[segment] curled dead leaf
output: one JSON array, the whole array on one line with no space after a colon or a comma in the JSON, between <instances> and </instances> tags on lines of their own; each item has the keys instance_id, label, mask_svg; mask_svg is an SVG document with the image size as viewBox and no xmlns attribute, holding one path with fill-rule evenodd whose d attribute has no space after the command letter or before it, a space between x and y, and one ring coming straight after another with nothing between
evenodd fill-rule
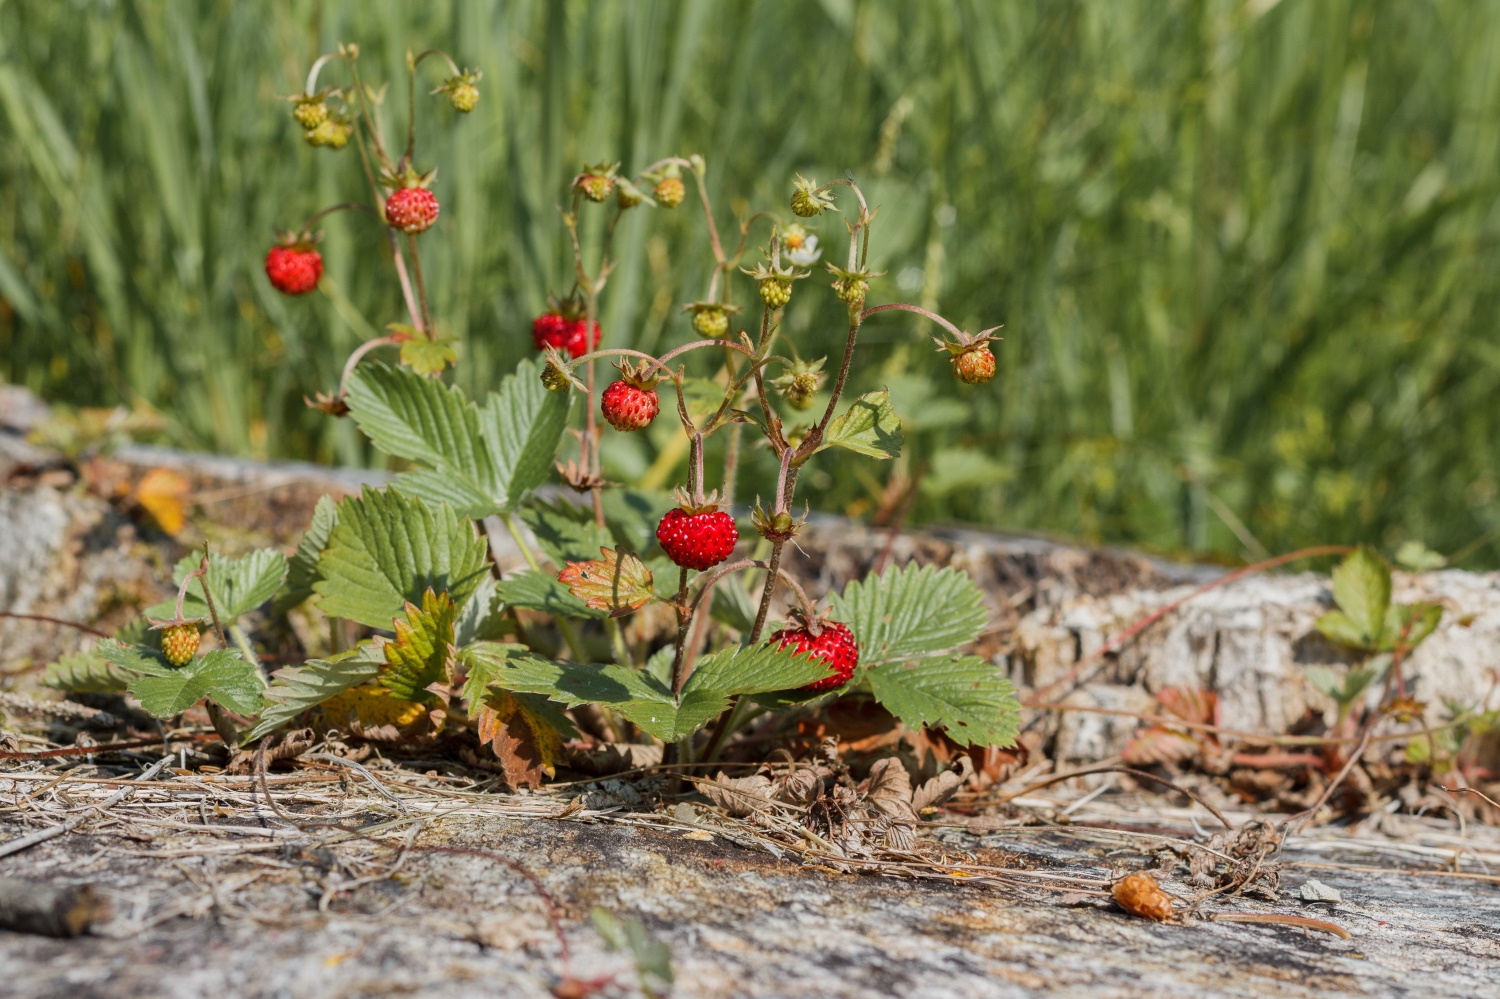
<instances>
[{"instance_id":1,"label":"curled dead leaf","mask_svg":"<svg viewBox=\"0 0 1500 999\"><path fill-rule=\"evenodd\" d=\"M913 809L918 816L923 815L934 810L960 789L974 773L974 765L970 755L961 755L956 760L957 769L951 769L935 776L914 791L911 796Z\"/></svg>"},{"instance_id":2,"label":"curled dead leaf","mask_svg":"<svg viewBox=\"0 0 1500 999\"><path fill-rule=\"evenodd\" d=\"M893 757L877 761L872 767L866 786L866 801L878 812L891 818L915 821L916 815L912 806L912 790L909 774L900 761Z\"/></svg>"},{"instance_id":3,"label":"curled dead leaf","mask_svg":"<svg viewBox=\"0 0 1500 999\"><path fill-rule=\"evenodd\" d=\"M543 779L555 776L556 766L564 754L561 736L555 728L522 697L502 689L493 689L475 718L479 742L490 747L499 761L507 784L514 789L539 786Z\"/></svg>"},{"instance_id":4,"label":"curled dead leaf","mask_svg":"<svg viewBox=\"0 0 1500 999\"><path fill-rule=\"evenodd\" d=\"M712 782L699 783L698 788L709 800L735 817L743 817L755 814L770 808L773 804L771 793L772 781L767 777L759 774L743 778L729 778L721 770Z\"/></svg>"}]
</instances>

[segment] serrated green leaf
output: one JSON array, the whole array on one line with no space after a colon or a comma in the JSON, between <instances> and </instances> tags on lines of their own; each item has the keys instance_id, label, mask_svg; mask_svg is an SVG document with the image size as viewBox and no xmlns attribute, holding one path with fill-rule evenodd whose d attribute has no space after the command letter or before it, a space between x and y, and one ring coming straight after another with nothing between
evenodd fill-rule
<instances>
[{"instance_id":1,"label":"serrated green leaf","mask_svg":"<svg viewBox=\"0 0 1500 999\"><path fill-rule=\"evenodd\" d=\"M466 647L459 655L469 670L470 684L483 683L475 692L491 685L505 689L543 695L570 707L588 703L608 704L651 735L664 739L673 738L677 709L670 691L645 672L612 664L602 665L553 662L535 654L524 647L505 643L483 642Z\"/></svg>"},{"instance_id":2,"label":"serrated green leaf","mask_svg":"<svg viewBox=\"0 0 1500 999\"><path fill-rule=\"evenodd\" d=\"M891 663L866 670L866 677L878 702L912 729L927 726L943 728L957 742L980 746L1011 746L1019 730L1019 708L1011 681L999 675L998 667L978 656L960 656L945 660L932 660L906 665Z\"/></svg>"},{"instance_id":3,"label":"serrated green leaf","mask_svg":"<svg viewBox=\"0 0 1500 999\"><path fill-rule=\"evenodd\" d=\"M375 678L386 664L379 658L380 652L371 644L365 644L328 660L312 660L300 666L284 667L273 674L272 681L263 694L264 703L258 723L244 736L244 743L254 742L293 721L305 712L334 696Z\"/></svg>"},{"instance_id":4,"label":"serrated green leaf","mask_svg":"<svg viewBox=\"0 0 1500 999\"><path fill-rule=\"evenodd\" d=\"M226 627L239 617L253 610L272 597L280 587L288 572L287 559L276 549L260 549L238 558L230 558L214 553L209 554L208 587L214 598L215 608ZM203 598L200 580L194 580L189 586L183 602L183 615L187 618L208 618L209 610ZM200 565L201 555L191 554L177 561L173 574L174 583L180 587L183 579ZM175 596L148 609L146 617L169 620L175 613Z\"/></svg>"},{"instance_id":5,"label":"serrated green leaf","mask_svg":"<svg viewBox=\"0 0 1500 999\"><path fill-rule=\"evenodd\" d=\"M383 652L388 665L379 678L381 684L403 700L427 703L435 696L427 690L430 685L451 680L450 669L454 654L454 624L456 612L453 602L447 593L438 594L429 588L423 595L421 607L408 603L405 607L405 619L394 621L396 640L385 643Z\"/></svg>"},{"instance_id":6,"label":"serrated green leaf","mask_svg":"<svg viewBox=\"0 0 1500 999\"><path fill-rule=\"evenodd\" d=\"M491 394L479 411L479 424L496 473L495 487L492 496L496 504L493 512L513 509L550 475L558 446L568 421L574 393L550 392L540 381L540 364L528 359L520 362L514 372L503 380L497 392Z\"/></svg>"},{"instance_id":7,"label":"serrated green leaf","mask_svg":"<svg viewBox=\"0 0 1500 999\"><path fill-rule=\"evenodd\" d=\"M596 557L601 548L613 546L614 540L608 529L597 524L591 509L563 500L550 502L538 500L526 505L519 513L520 518L530 530L538 545L551 561L560 568L571 561L586 561Z\"/></svg>"},{"instance_id":8,"label":"serrated green leaf","mask_svg":"<svg viewBox=\"0 0 1500 999\"><path fill-rule=\"evenodd\" d=\"M1405 632L1404 645L1409 650L1417 646L1434 631L1440 622L1443 611L1441 605L1434 603L1419 603L1408 605L1395 605L1388 608L1384 625L1381 647L1386 650L1394 650L1398 643L1403 643L1403 632Z\"/></svg>"},{"instance_id":9,"label":"serrated green leaf","mask_svg":"<svg viewBox=\"0 0 1500 999\"><path fill-rule=\"evenodd\" d=\"M54 689L75 693L122 693L140 674L117 665L91 653L77 653L64 656L48 666L41 678L42 685Z\"/></svg>"},{"instance_id":10,"label":"serrated green leaf","mask_svg":"<svg viewBox=\"0 0 1500 999\"><path fill-rule=\"evenodd\" d=\"M332 497L325 495L318 500L309 526L300 539L297 549L288 563L285 583L274 604L276 610L282 613L301 604L314 594L313 585L318 578L317 565L337 520L337 507Z\"/></svg>"},{"instance_id":11,"label":"serrated green leaf","mask_svg":"<svg viewBox=\"0 0 1500 999\"><path fill-rule=\"evenodd\" d=\"M1370 548L1362 546L1342 561L1332 572L1332 586L1335 602L1358 631L1364 643L1372 646L1380 641L1384 631L1385 620L1391 597L1391 576L1389 568L1382 558Z\"/></svg>"},{"instance_id":12,"label":"serrated green leaf","mask_svg":"<svg viewBox=\"0 0 1500 999\"><path fill-rule=\"evenodd\" d=\"M235 713L247 715L253 714L261 708L264 686L257 667L241 658L237 650L215 649L167 675L143 676L131 683L128 689L147 712L159 718L177 715L201 699L207 698Z\"/></svg>"},{"instance_id":13,"label":"serrated green leaf","mask_svg":"<svg viewBox=\"0 0 1500 999\"><path fill-rule=\"evenodd\" d=\"M444 504L434 507L390 489L376 490L366 486L360 497L344 499L338 506L338 519L318 564L314 589L322 598L322 610L330 616L347 618L370 627L387 628L408 602L420 600L424 591L448 592L456 604L462 604L474 592L487 571L486 546L469 523Z\"/></svg>"},{"instance_id":14,"label":"serrated green leaf","mask_svg":"<svg viewBox=\"0 0 1500 999\"><path fill-rule=\"evenodd\" d=\"M457 354L450 339L430 339L425 336L418 335L407 339L402 342L400 350L400 363L420 376L429 377L438 375L457 360Z\"/></svg>"},{"instance_id":15,"label":"serrated green leaf","mask_svg":"<svg viewBox=\"0 0 1500 999\"><path fill-rule=\"evenodd\" d=\"M869 666L941 654L974 641L989 620L983 594L967 575L955 569L907 564L847 585L842 593L829 595L832 617L849 625L859 645L861 662Z\"/></svg>"},{"instance_id":16,"label":"serrated green leaf","mask_svg":"<svg viewBox=\"0 0 1500 999\"><path fill-rule=\"evenodd\" d=\"M479 408L458 389L423 377L409 370L374 363L360 367L351 381L347 403L361 428L381 450L424 466L399 477L395 486L434 503L446 503L467 516L482 517L512 509L549 475L571 404L571 393L550 393L541 384L536 363L526 359Z\"/></svg>"},{"instance_id":17,"label":"serrated green leaf","mask_svg":"<svg viewBox=\"0 0 1500 999\"><path fill-rule=\"evenodd\" d=\"M606 522L615 544L644 555L655 543L655 531L663 515L678 502L666 491L631 489L611 489L604 492L603 500Z\"/></svg>"},{"instance_id":18,"label":"serrated green leaf","mask_svg":"<svg viewBox=\"0 0 1500 999\"><path fill-rule=\"evenodd\" d=\"M1329 640L1353 649L1372 650L1376 647L1376 643L1368 639L1357 625L1343 611L1333 610L1325 613L1316 621L1315 628Z\"/></svg>"},{"instance_id":19,"label":"serrated green leaf","mask_svg":"<svg viewBox=\"0 0 1500 999\"><path fill-rule=\"evenodd\" d=\"M608 611L589 608L584 601L575 596L551 573L525 570L508 577L498 584L497 591L501 600L511 607L544 612L555 616L590 619L602 619L608 617Z\"/></svg>"},{"instance_id":20,"label":"serrated green leaf","mask_svg":"<svg viewBox=\"0 0 1500 999\"><path fill-rule=\"evenodd\" d=\"M103 639L95 646L94 652L111 664L133 674L155 676L172 676L179 668L171 664L160 650L141 645L124 643L114 639Z\"/></svg>"},{"instance_id":21,"label":"serrated green leaf","mask_svg":"<svg viewBox=\"0 0 1500 999\"><path fill-rule=\"evenodd\" d=\"M681 692L672 741L690 736L729 707L731 697L798 688L829 676L829 668L825 662L766 643L748 648L730 648L699 659Z\"/></svg>"},{"instance_id":22,"label":"serrated green leaf","mask_svg":"<svg viewBox=\"0 0 1500 999\"><path fill-rule=\"evenodd\" d=\"M833 446L839 446L871 457L888 459L898 456L904 443L900 421L893 410L887 390L865 393L854 400L845 411L830 422L818 451Z\"/></svg>"},{"instance_id":23,"label":"serrated green leaf","mask_svg":"<svg viewBox=\"0 0 1500 999\"><path fill-rule=\"evenodd\" d=\"M460 609L454 627L454 645L462 646L474 641L499 639L510 631L511 625L502 615L504 604L499 595L498 582L493 575L486 573L473 593Z\"/></svg>"}]
</instances>

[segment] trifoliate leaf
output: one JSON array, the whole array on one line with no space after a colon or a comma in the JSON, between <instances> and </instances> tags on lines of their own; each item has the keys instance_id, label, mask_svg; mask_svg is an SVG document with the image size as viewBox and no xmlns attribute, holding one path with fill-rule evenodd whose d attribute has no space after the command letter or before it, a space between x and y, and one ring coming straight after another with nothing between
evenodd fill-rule
<instances>
[{"instance_id":1,"label":"trifoliate leaf","mask_svg":"<svg viewBox=\"0 0 1500 999\"><path fill-rule=\"evenodd\" d=\"M981 746L1011 746L1019 730L1019 706L1010 680L1000 676L997 667L980 656L960 656L944 660L927 660L910 664L889 663L868 669L865 675L878 702L912 729L928 726L943 728L957 742Z\"/></svg>"},{"instance_id":2,"label":"trifoliate leaf","mask_svg":"<svg viewBox=\"0 0 1500 999\"><path fill-rule=\"evenodd\" d=\"M1443 610L1440 604L1428 602L1408 605L1393 605L1387 611L1381 646L1382 650L1393 651L1400 642L1409 650L1431 635L1441 620Z\"/></svg>"},{"instance_id":3,"label":"trifoliate leaf","mask_svg":"<svg viewBox=\"0 0 1500 999\"><path fill-rule=\"evenodd\" d=\"M48 666L41 678L42 686L74 693L122 693L140 674L110 662L92 653L78 653L65 656Z\"/></svg>"},{"instance_id":4,"label":"trifoliate leaf","mask_svg":"<svg viewBox=\"0 0 1500 999\"><path fill-rule=\"evenodd\" d=\"M210 553L207 580L219 617L227 626L239 617L255 609L275 594L287 574L288 566L285 556L275 549L260 549L238 558L230 558L214 553ZM200 577L189 584L183 603L183 615L187 618L209 618L209 609L204 600ZM178 586L201 562L201 555L193 554L180 559L174 568L173 579ZM176 596L147 609L146 617L168 619L175 615Z\"/></svg>"},{"instance_id":5,"label":"trifoliate leaf","mask_svg":"<svg viewBox=\"0 0 1500 999\"><path fill-rule=\"evenodd\" d=\"M296 552L289 561L285 584L276 598L275 609L282 613L301 604L314 594L313 585L318 578L317 566L337 519L337 506L332 497L325 495L318 500L309 526L300 539Z\"/></svg>"},{"instance_id":6,"label":"trifoliate leaf","mask_svg":"<svg viewBox=\"0 0 1500 999\"><path fill-rule=\"evenodd\" d=\"M551 502L536 500L522 508L518 516L526 525L547 557L560 567L571 561L585 561L591 559L598 550L613 543L613 539L608 529L597 524L592 509L562 500Z\"/></svg>"},{"instance_id":7,"label":"trifoliate leaf","mask_svg":"<svg viewBox=\"0 0 1500 999\"><path fill-rule=\"evenodd\" d=\"M379 364L362 365L351 380L347 401L358 424L380 450L423 466L399 477L395 486L432 502L445 502L467 516L481 517L513 509L548 476L570 410L571 393L551 393L541 384L536 363L526 359L480 407L470 402L461 390L421 376L412 371Z\"/></svg>"},{"instance_id":8,"label":"trifoliate leaf","mask_svg":"<svg viewBox=\"0 0 1500 999\"><path fill-rule=\"evenodd\" d=\"M1391 576L1389 568L1381 557L1370 548L1362 546L1346 557L1332 572L1332 585L1335 602L1357 631L1361 641L1358 647L1373 648L1378 644L1384 632L1385 620L1391 597Z\"/></svg>"},{"instance_id":9,"label":"trifoliate leaf","mask_svg":"<svg viewBox=\"0 0 1500 999\"><path fill-rule=\"evenodd\" d=\"M312 660L300 666L284 667L273 674L271 683L264 692L264 703L258 723L245 735L244 742L254 742L300 717L303 713L337 695L374 679L385 666L373 645L366 644L328 660Z\"/></svg>"},{"instance_id":10,"label":"trifoliate leaf","mask_svg":"<svg viewBox=\"0 0 1500 999\"><path fill-rule=\"evenodd\" d=\"M322 597L322 610L330 616L347 618L373 628L387 628L408 602L419 601L426 590L449 593L456 605L465 602L487 573L486 546L470 524L445 505L434 507L390 489L376 490L366 486L360 497L344 499L338 506L338 519L318 564L314 590Z\"/></svg>"},{"instance_id":11,"label":"trifoliate leaf","mask_svg":"<svg viewBox=\"0 0 1500 999\"><path fill-rule=\"evenodd\" d=\"M893 458L899 455L904 442L899 419L895 413L886 390L864 394L853 400L845 411L830 422L818 451L835 445L876 458Z\"/></svg>"},{"instance_id":12,"label":"trifoliate leaf","mask_svg":"<svg viewBox=\"0 0 1500 999\"><path fill-rule=\"evenodd\" d=\"M144 676L131 683L129 689L148 713L160 718L177 715L204 697L237 714L250 715L260 710L264 685L257 667L243 660L237 650L217 649L191 661L185 666L166 675Z\"/></svg>"},{"instance_id":13,"label":"trifoliate leaf","mask_svg":"<svg viewBox=\"0 0 1500 999\"><path fill-rule=\"evenodd\" d=\"M498 584L497 591L500 598L510 607L542 612L563 617L601 619L608 616L608 611L592 609L572 593L552 573L527 570L508 577Z\"/></svg>"},{"instance_id":14,"label":"trifoliate leaf","mask_svg":"<svg viewBox=\"0 0 1500 999\"><path fill-rule=\"evenodd\" d=\"M902 662L946 652L975 641L988 619L983 594L967 575L955 569L908 564L848 585L842 593L829 595L833 618L849 625L859 645L861 663L867 666L888 662Z\"/></svg>"},{"instance_id":15,"label":"trifoliate leaf","mask_svg":"<svg viewBox=\"0 0 1500 999\"><path fill-rule=\"evenodd\" d=\"M558 576L558 581L568 588L572 595L592 609L606 612L611 617L626 616L653 599L653 575L639 556L623 550L600 547L600 558L582 562L569 562Z\"/></svg>"},{"instance_id":16,"label":"trifoliate leaf","mask_svg":"<svg viewBox=\"0 0 1500 999\"><path fill-rule=\"evenodd\" d=\"M384 644L384 653L388 666L380 675L379 682L397 696L405 700L426 703L433 701L435 696L426 689L434 684L451 682L455 656L454 635L455 607L449 595L429 589L423 594L420 608L410 603L405 605L405 618L394 620L395 640Z\"/></svg>"}]
</instances>

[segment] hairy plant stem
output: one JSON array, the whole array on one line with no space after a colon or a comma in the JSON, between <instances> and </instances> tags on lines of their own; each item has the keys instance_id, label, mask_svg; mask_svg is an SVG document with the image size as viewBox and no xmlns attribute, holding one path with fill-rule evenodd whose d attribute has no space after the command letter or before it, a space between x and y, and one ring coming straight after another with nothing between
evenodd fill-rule
<instances>
[{"instance_id":1,"label":"hairy plant stem","mask_svg":"<svg viewBox=\"0 0 1500 999\"><path fill-rule=\"evenodd\" d=\"M416 235L408 232L407 237L408 246L411 252L413 273L415 277L421 312L420 330L430 340L436 340L436 333L432 325L427 293L416 242Z\"/></svg>"},{"instance_id":2,"label":"hairy plant stem","mask_svg":"<svg viewBox=\"0 0 1500 999\"><path fill-rule=\"evenodd\" d=\"M687 604L688 582L688 569L683 566L680 570L678 590L673 602L676 613L678 625L675 643L672 673L672 691L675 696L680 694L688 678L684 654L689 626L692 618L692 608Z\"/></svg>"},{"instance_id":3,"label":"hairy plant stem","mask_svg":"<svg viewBox=\"0 0 1500 999\"><path fill-rule=\"evenodd\" d=\"M340 380L338 398L343 399L346 395L348 382L359 362L365 355L382 346L396 345L396 338L387 336L367 341L354 350L346 361Z\"/></svg>"}]
</instances>

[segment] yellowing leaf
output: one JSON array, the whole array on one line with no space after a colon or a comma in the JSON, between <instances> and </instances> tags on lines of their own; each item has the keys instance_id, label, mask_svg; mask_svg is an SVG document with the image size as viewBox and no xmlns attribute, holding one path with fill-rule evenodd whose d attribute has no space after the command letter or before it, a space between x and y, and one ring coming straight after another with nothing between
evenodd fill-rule
<instances>
[{"instance_id":1,"label":"yellowing leaf","mask_svg":"<svg viewBox=\"0 0 1500 999\"><path fill-rule=\"evenodd\" d=\"M601 559L582 562L570 562L557 578L578 598L594 609L607 611L611 617L624 616L646 604L653 597L653 575L639 556L622 550L600 547Z\"/></svg>"},{"instance_id":2,"label":"yellowing leaf","mask_svg":"<svg viewBox=\"0 0 1500 999\"><path fill-rule=\"evenodd\" d=\"M428 712L422 704L402 699L377 683L366 683L334 695L317 706L308 718L315 730L342 729L366 739L378 741L394 741L413 734L423 726Z\"/></svg>"},{"instance_id":3,"label":"yellowing leaf","mask_svg":"<svg viewBox=\"0 0 1500 999\"><path fill-rule=\"evenodd\" d=\"M492 689L475 718L481 743L490 746L501 765L506 782L513 788L537 787L544 777L554 777L557 764L563 757L563 741L557 730L525 695L518 695L502 689Z\"/></svg>"},{"instance_id":4,"label":"yellowing leaf","mask_svg":"<svg viewBox=\"0 0 1500 999\"><path fill-rule=\"evenodd\" d=\"M440 373L449 365L456 362L457 356L450 339L428 339L424 335L407 339L401 344L400 361L419 375L429 378Z\"/></svg>"},{"instance_id":5,"label":"yellowing leaf","mask_svg":"<svg viewBox=\"0 0 1500 999\"><path fill-rule=\"evenodd\" d=\"M134 499L151 517L165 534L176 536L184 527L186 518L185 499L191 488L186 478L179 473L165 468L151 468L141 479L134 489Z\"/></svg>"},{"instance_id":6,"label":"yellowing leaf","mask_svg":"<svg viewBox=\"0 0 1500 999\"><path fill-rule=\"evenodd\" d=\"M451 667L455 657L454 640L455 606L447 592L437 594L430 587L423 593L421 609L408 602L404 619L394 620L396 639L385 644L384 651L387 664L378 681L403 700L431 703L436 699L429 690L433 685L450 683L452 679Z\"/></svg>"}]
</instances>

